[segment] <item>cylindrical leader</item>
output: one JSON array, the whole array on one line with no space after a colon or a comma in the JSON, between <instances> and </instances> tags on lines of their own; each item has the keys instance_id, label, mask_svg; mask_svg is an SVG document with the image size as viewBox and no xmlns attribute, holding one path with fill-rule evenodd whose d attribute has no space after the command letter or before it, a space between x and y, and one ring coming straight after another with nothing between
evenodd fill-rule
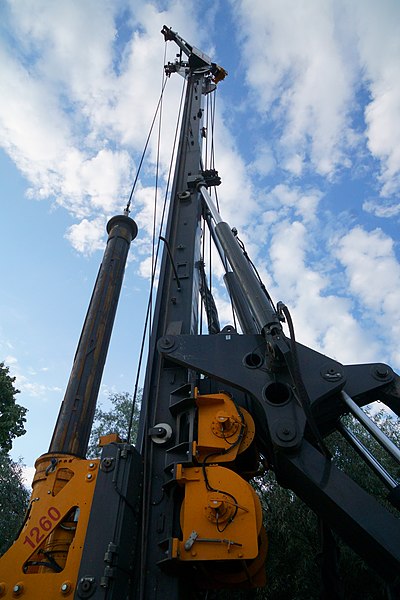
<instances>
[{"instance_id":1,"label":"cylindrical leader","mask_svg":"<svg viewBox=\"0 0 400 600\"><path fill-rule=\"evenodd\" d=\"M114 217L107 223L108 240L83 327L64 399L62 403L49 450L50 453L66 453L85 458L95 411L98 394L111 335L130 244L137 234L137 225L130 217L119 215Z\"/></svg>"}]
</instances>

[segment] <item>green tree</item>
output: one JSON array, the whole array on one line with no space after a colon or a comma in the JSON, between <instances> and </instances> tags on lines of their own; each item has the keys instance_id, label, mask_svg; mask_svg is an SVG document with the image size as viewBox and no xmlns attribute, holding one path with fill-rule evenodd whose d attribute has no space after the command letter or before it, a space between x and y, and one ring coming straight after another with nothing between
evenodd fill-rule
<instances>
[{"instance_id":1,"label":"green tree","mask_svg":"<svg viewBox=\"0 0 400 600\"><path fill-rule=\"evenodd\" d=\"M21 461L15 462L9 457L8 453L11 449L13 440L25 433L24 425L27 409L17 404L14 397L20 392L14 387L15 377L9 376L9 368L1 361L0 366L0 556L9 547L15 538L23 519L27 505L29 494L23 483Z\"/></svg>"},{"instance_id":2,"label":"green tree","mask_svg":"<svg viewBox=\"0 0 400 600\"><path fill-rule=\"evenodd\" d=\"M98 445L99 437L105 435L112 433L117 433L122 440L127 440L133 402L132 395L126 392L110 394L108 399L112 406L107 410L102 410L101 404L96 410L87 453L88 457L99 457L101 450ZM136 438L139 415L139 406L142 394L138 393L139 399L136 403L133 414L131 441L133 444Z\"/></svg>"},{"instance_id":3,"label":"green tree","mask_svg":"<svg viewBox=\"0 0 400 600\"><path fill-rule=\"evenodd\" d=\"M2 361L0 364L0 449L6 452L11 450L13 439L22 435L25 433L24 424L26 420L25 416L27 409L17 404L14 396L20 392L14 387L15 377L9 376L9 369Z\"/></svg>"},{"instance_id":4,"label":"green tree","mask_svg":"<svg viewBox=\"0 0 400 600\"><path fill-rule=\"evenodd\" d=\"M0 556L4 553L12 543L16 537L23 520L29 498L29 493L23 483L22 474L22 466L21 462L14 462L4 451L0 451Z\"/></svg>"}]
</instances>

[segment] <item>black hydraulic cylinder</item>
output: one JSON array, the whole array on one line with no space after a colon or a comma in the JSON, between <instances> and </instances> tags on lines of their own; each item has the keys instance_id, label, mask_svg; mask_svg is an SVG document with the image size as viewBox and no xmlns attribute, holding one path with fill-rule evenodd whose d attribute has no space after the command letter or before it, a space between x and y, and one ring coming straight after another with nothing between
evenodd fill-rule
<instances>
[{"instance_id":1,"label":"black hydraulic cylinder","mask_svg":"<svg viewBox=\"0 0 400 600\"><path fill-rule=\"evenodd\" d=\"M255 334L260 333L260 328L257 327L253 316L250 310L248 301L237 279L236 273L231 271L226 273L224 276L224 281L227 288L236 313L243 333L246 334Z\"/></svg>"},{"instance_id":2,"label":"black hydraulic cylinder","mask_svg":"<svg viewBox=\"0 0 400 600\"><path fill-rule=\"evenodd\" d=\"M262 289L260 283L238 244L228 224L224 222L218 222L215 226L215 231L232 269L236 274L238 283L247 299L255 319L261 331L271 326L277 326L280 330L281 326L277 314Z\"/></svg>"},{"instance_id":3,"label":"black hydraulic cylinder","mask_svg":"<svg viewBox=\"0 0 400 600\"><path fill-rule=\"evenodd\" d=\"M118 214L107 223L108 240L81 334L68 384L58 417L48 453L65 453L85 458L95 411L98 394L111 335L130 244L137 234L137 225L130 217Z\"/></svg>"}]
</instances>

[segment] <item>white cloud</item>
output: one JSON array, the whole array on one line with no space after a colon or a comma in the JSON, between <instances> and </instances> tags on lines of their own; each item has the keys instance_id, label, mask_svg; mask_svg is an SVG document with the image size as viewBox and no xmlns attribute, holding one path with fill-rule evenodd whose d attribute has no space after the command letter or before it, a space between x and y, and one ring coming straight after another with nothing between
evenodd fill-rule
<instances>
[{"instance_id":1,"label":"white cloud","mask_svg":"<svg viewBox=\"0 0 400 600\"><path fill-rule=\"evenodd\" d=\"M217 167L223 183L217 190L221 214L226 221L233 227L239 228L249 225L258 213L260 208L246 163L237 148L235 139L225 122L223 117L230 109L224 105L222 101L218 101L215 122L215 127L218 132L218 136L214 142L216 155L218 159Z\"/></svg>"},{"instance_id":2,"label":"white cloud","mask_svg":"<svg viewBox=\"0 0 400 600\"><path fill-rule=\"evenodd\" d=\"M22 370L18 358L12 355L7 355L4 360L5 365L10 367L10 376L15 376L16 380L15 385L22 393L30 397L39 398L46 398L46 395L50 392L61 392L60 388L56 386L50 386L41 382L35 381L36 371L31 367L26 367L25 374ZM40 371L47 371L47 369L45 368Z\"/></svg>"},{"instance_id":3,"label":"white cloud","mask_svg":"<svg viewBox=\"0 0 400 600\"><path fill-rule=\"evenodd\" d=\"M385 306L389 303L397 310L400 303L400 265L395 256L393 240L379 229L369 232L360 227L356 227L341 239L338 246L337 255L345 266L353 292L357 294L364 305L377 312L385 312ZM395 293L399 302L397 305L390 300ZM371 273L375 282L371 286Z\"/></svg>"},{"instance_id":4,"label":"white cloud","mask_svg":"<svg viewBox=\"0 0 400 600\"><path fill-rule=\"evenodd\" d=\"M381 167L380 180L382 184L382 195L390 195L397 192L400 188L400 149L398 141L400 136L400 85L399 74L400 52L400 39L398 33L398 25L400 17L400 4L395 0L384 0L378 4L372 0L358 0L348 5L355 22L358 34L357 38L360 61L364 71L364 76L371 98L365 109L365 117L367 128L368 147L374 157L380 161Z\"/></svg>"},{"instance_id":5,"label":"white cloud","mask_svg":"<svg viewBox=\"0 0 400 600\"><path fill-rule=\"evenodd\" d=\"M60 393L62 392L61 388L54 386L49 386L37 382L33 382L27 381L24 377L20 375L17 380L23 382L18 384L23 392L32 397L39 398L45 398L49 392L53 392Z\"/></svg>"},{"instance_id":6,"label":"white cloud","mask_svg":"<svg viewBox=\"0 0 400 600\"><path fill-rule=\"evenodd\" d=\"M12 366L17 364L18 363L18 359L14 356L10 355L7 355L2 362L4 362L6 366Z\"/></svg>"},{"instance_id":7,"label":"white cloud","mask_svg":"<svg viewBox=\"0 0 400 600\"><path fill-rule=\"evenodd\" d=\"M276 165L276 161L272 150L270 145L264 142L260 142L255 149L255 154L256 158L250 163L249 168L250 172L261 176L265 176L271 173L274 169Z\"/></svg>"},{"instance_id":8,"label":"white cloud","mask_svg":"<svg viewBox=\"0 0 400 600\"><path fill-rule=\"evenodd\" d=\"M318 270L318 266L311 258L315 244L312 232L307 230L306 225L298 221L292 222L284 221L276 226L271 242L269 255L275 284L272 292L275 297L284 301L292 312L297 340L342 362L360 362L373 360L377 355L379 346L368 331L364 330L352 315L352 307L349 299L328 292L330 282L326 275Z\"/></svg>"},{"instance_id":9,"label":"white cloud","mask_svg":"<svg viewBox=\"0 0 400 600\"><path fill-rule=\"evenodd\" d=\"M169 11L162 12L145 2L136 2L134 7L124 3L90 0L83 5L75 0L65 3L24 0L20 3L10 3L9 38L16 41L0 48L2 66L0 81L3 92L0 101L0 131L3 146L30 183L29 197L53 199L78 219L87 219L78 231L88 230L87 222L92 221L94 215L106 215L124 207L133 177L133 156L143 148L159 95L163 65L161 28L163 21L171 18L177 25L191 22L189 12L182 2L172 3ZM89 245L78 241L83 237L74 228L66 234L76 248L86 252L97 247L91 234ZM123 10L127 28L137 28L131 38L117 38L116 19ZM171 86L172 92L166 100L166 110L177 106L181 85L178 77ZM173 118L164 119L164 135L171 145L175 124ZM162 174L166 169L169 148L165 144L161 146ZM150 143L150 157L156 161L156 141ZM196 30L193 22L188 30ZM170 52L176 52L170 43Z\"/></svg>"},{"instance_id":10,"label":"white cloud","mask_svg":"<svg viewBox=\"0 0 400 600\"><path fill-rule=\"evenodd\" d=\"M88 117L94 109L103 103L110 95L113 72L110 59L113 55L113 46L116 36L114 18L118 10L118 4L105 0L86 0L83 4L77 0L71 0L66 3L42 0L22 0L22 2L10 3L13 24L27 55L31 54L33 59L33 67L40 79L62 86L67 94L76 102L81 103Z\"/></svg>"},{"instance_id":11,"label":"white cloud","mask_svg":"<svg viewBox=\"0 0 400 600\"><path fill-rule=\"evenodd\" d=\"M313 168L322 175L331 176L343 162L345 145L349 143L349 112L354 82L354 72L352 66L352 56L343 52L343 39L346 40L347 33L341 25L343 17L337 10L334 2L321 2L294 3L287 0L273 1L233 0L232 4L240 19L240 34L243 41L246 60L246 80L253 89L258 111L268 118L281 121L282 130L280 144L283 166L294 174L299 176L306 160L311 161Z\"/></svg>"},{"instance_id":12,"label":"white cloud","mask_svg":"<svg viewBox=\"0 0 400 600\"><path fill-rule=\"evenodd\" d=\"M330 178L342 167L351 167L350 149L361 151L361 143L367 144L369 151L380 163L379 179L382 195L392 195L400 189L400 83L398 72L400 57L400 39L398 33L400 5L396 0L387 0L377 3L372 0L359 0L349 3L342 0L310 1L306 3L294 3L289 0L230 0L240 20L238 30L243 46L247 82L253 91L254 106L265 119L279 125L279 135L275 134L275 153L279 153L279 163L294 176L301 176L306 164L323 176ZM365 130L353 120L365 102ZM360 100L361 94L372 99Z\"/></svg>"},{"instance_id":13,"label":"white cloud","mask_svg":"<svg viewBox=\"0 0 400 600\"><path fill-rule=\"evenodd\" d=\"M400 353L398 349L398 342L400 334L400 324L398 316L398 308L400 304L400 264L395 255L393 240L379 229L369 232L361 227L356 227L340 239L337 245L337 256L345 268L349 289L357 300L366 317L373 318L381 325L383 334L392 340L388 350L391 354L391 358L398 366L400 363Z\"/></svg>"},{"instance_id":14,"label":"white cloud","mask_svg":"<svg viewBox=\"0 0 400 600\"><path fill-rule=\"evenodd\" d=\"M153 257L149 256L147 258L141 261L139 268L139 273L143 278L150 279L153 271L152 258Z\"/></svg>"},{"instance_id":15,"label":"white cloud","mask_svg":"<svg viewBox=\"0 0 400 600\"><path fill-rule=\"evenodd\" d=\"M386 199L373 199L364 202L362 206L363 210L367 212L375 215L382 218L391 218L396 216L400 214L400 203L396 202L392 202Z\"/></svg>"},{"instance_id":16,"label":"white cloud","mask_svg":"<svg viewBox=\"0 0 400 600\"><path fill-rule=\"evenodd\" d=\"M51 69L47 71L46 58L52 54L52 44L40 48L43 63L41 67L26 66L10 54L6 48L1 49L2 68L0 78L3 91L0 101L0 130L4 147L31 185L28 196L43 199L55 197L58 204L64 206L76 217L88 216L94 210L110 211L123 204L122 196L127 193L131 162L126 150L110 150L107 140L102 140L92 147L86 143L85 111L84 106L75 114L73 108L74 97L69 97L67 107L64 91L56 88ZM42 28L48 16L44 9ZM52 3L45 3L49 11ZM63 71L59 63L58 74Z\"/></svg>"},{"instance_id":17,"label":"white cloud","mask_svg":"<svg viewBox=\"0 0 400 600\"><path fill-rule=\"evenodd\" d=\"M83 219L80 223L70 226L66 234L66 237L75 250L84 254L90 254L97 250L103 250L105 245L104 236L105 229L104 224L104 219L99 218L93 220Z\"/></svg>"},{"instance_id":18,"label":"white cloud","mask_svg":"<svg viewBox=\"0 0 400 600\"><path fill-rule=\"evenodd\" d=\"M280 219L285 218L292 210L295 217L301 217L303 222L311 221L315 218L317 209L320 201L323 195L321 191L315 188L303 189L297 186L290 187L286 184L278 184L266 195L265 204L268 208L272 208L276 210L276 216Z\"/></svg>"},{"instance_id":19,"label":"white cloud","mask_svg":"<svg viewBox=\"0 0 400 600\"><path fill-rule=\"evenodd\" d=\"M51 176L46 170L50 167L62 160L66 145L70 142L70 130L64 115L59 111L56 100L48 95L46 88L38 80L31 76L27 69L13 57L9 53L6 48L0 46L2 68L0 72L0 80L2 91L0 102L0 127L2 144L26 177L37 187L46 187L46 178Z\"/></svg>"}]
</instances>

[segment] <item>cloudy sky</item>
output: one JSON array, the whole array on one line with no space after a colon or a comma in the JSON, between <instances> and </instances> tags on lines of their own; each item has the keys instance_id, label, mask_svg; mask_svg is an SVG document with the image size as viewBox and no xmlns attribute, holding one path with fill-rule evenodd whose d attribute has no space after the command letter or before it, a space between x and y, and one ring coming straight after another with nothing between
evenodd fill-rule
<instances>
[{"instance_id":1,"label":"cloudy sky","mask_svg":"<svg viewBox=\"0 0 400 600\"><path fill-rule=\"evenodd\" d=\"M215 135L216 164L223 181L219 194L223 218L238 229L274 300L284 300L292 311L299 340L345 363L384 361L400 371L400 254L399 250L400 186L400 3L396 0L174 0L3 0L0 5L0 168L2 223L1 235L3 283L0 301L0 357L17 377L20 403L29 408L28 433L14 444L13 456L22 456L29 467L48 446L104 246L106 220L125 206L160 93L165 48L160 29L166 23L230 72L218 89ZM132 391L147 297L156 147L153 138L131 211L140 229L132 248L101 396L104 403L110 391ZM177 75L168 80L163 109L160 182L164 186L183 79ZM167 59L172 60L177 48L168 43ZM230 319L225 305L221 303L222 317Z\"/></svg>"}]
</instances>

